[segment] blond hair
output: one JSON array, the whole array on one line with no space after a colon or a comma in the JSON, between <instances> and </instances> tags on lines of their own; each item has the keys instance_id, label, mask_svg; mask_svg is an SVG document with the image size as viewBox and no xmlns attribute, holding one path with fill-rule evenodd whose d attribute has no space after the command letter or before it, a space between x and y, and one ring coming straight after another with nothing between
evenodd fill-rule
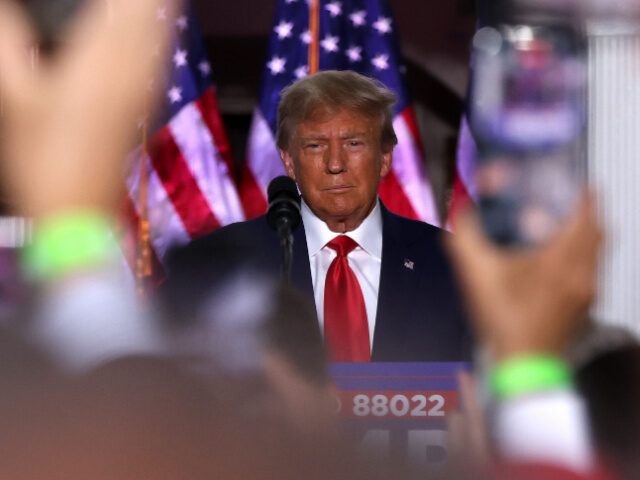
<instances>
[{"instance_id":1,"label":"blond hair","mask_svg":"<svg viewBox=\"0 0 640 480\"><path fill-rule=\"evenodd\" d=\"M290 139L298 124L310 118L319 110L334 112L345 110L361 114L373 118L378 118L381 126L380 134L381 144L384 151L389 151L398 143L393 127L393 114L391 108L397 101L397 97L380 82L352 71L323 71L304 78L283 89L278 111L276 142L278 148L288 152Z\"/></svg>"}]
</instances>

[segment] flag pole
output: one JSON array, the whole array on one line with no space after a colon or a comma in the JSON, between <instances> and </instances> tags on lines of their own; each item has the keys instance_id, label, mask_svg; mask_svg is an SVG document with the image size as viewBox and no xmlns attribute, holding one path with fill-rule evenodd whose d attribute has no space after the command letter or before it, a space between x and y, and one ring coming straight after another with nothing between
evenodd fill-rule
<instances>
[{"instance_id":1,"label":"flag pole","mask_svg":"<svg viewBox=\"0 0 640 480\"><path fill-rule=\"evenodd\" d=\"M138 238L136 252L135 274L136 278L136 292L139 300L144 300L146 292L146 280L151 277L152 273L151 257L150 226L148 215L148 162L149 158L148 151L149 102L148 91L145 95L144 104L142 125L141 152L141 163L139 193L139 207ZM105 0L107 11L107 17L110 23L113 21L114 11L112 0Z\"/></svg>"},{"instance_id":2,"label":"flag pole","mask_svg":"<svg viewBox=\"0 0 640 480\"><path fill-rule=\"evenodd\" d=\"M138 244L136 259L136 290L138 298L142 300L145 295L145 280L152 275L151 262L150 227L148 217L148 170L147 166L148 158L148 109L145 104L145 110L142 127L142 146L140 180L139 203Z\"/></svg>"},{"instance_id":3,"label":"flag pole","mask_svg":"<svg viewBox=\"0 0 640 480\"><path fill-rule=\"evenodd\" d=\"M309 44L308 59L308 67L310 75L318 72L319 68L319 28L320 6L320 0L311 0L309 4L309 29L311 40Z\"/></svg>"}]
</instances>

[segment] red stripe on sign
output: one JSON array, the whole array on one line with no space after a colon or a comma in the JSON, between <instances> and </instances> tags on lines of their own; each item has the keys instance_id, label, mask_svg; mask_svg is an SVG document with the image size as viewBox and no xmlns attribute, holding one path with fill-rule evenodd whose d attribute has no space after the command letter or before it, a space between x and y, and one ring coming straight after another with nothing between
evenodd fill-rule
<instances>
[{"instance_id":1,"label":"red stripe on sign","mask_svg":"<svg viewBox=\"0 0 640 480\"><path fill-rule=\"evenodd\" d=\"M458 391L339 391L339 398L340 404L339 415L343 418L351 419L382 420L394 419L411 420L439 420L446 419L450 413L458 411Z\"/></svg>"},{"instance_id":2,"label":"red stripe on sign","mask_svg":"<svg viewBox=\"0 0 640 480\"><path fill-rule=\"evenodd\" d=\"M114 228L114 234L118 240L125 259L135 276L136 269L137 251L139 243L138 229L139 217L134 205L128 193L123 199L118 220ZM152 290L156 288L163 283L166 278L164 269L153 248L151 250L151 261L152 273L149 286Z\"/></svg>"},{"instance_id":3,"label":"red stripe on sign","mask_svg":"<svg viewBox=\"0 0 640 480\"><path fill-rule=\"evenodd\" d=\"M248 162L245 162L242 172L242 176L239 190L239 194L243 209L247 220L257 217L266 213L268 205L266 198L249 167Z\"/></svg>"},{"instance_id":4,"label":"red stripe on sign","mask_svg":"<svg viewBox=\"0 0 640 480\"><path fill-rule=\"evenodd\" d=\"M205 123L212 134L214 142L223 160L227 166L232 181L236 184L235 168L231 148L219 111L217 98L213 86L205 90L202 96L195 102Z\"/></svg>"},{"instance_id":5,"label":"red stripe on sign","mask_svg":"<svg viewBox=\"0 0 640 480\"><path fill-rule=\"evenodd\" d=\"M398 115L403 119L413 138L419 150L423 157L425 153L416 119L414 110L413 106L409 106Z\"/></svg>"},{"instance_id":6,"label":"red stripe on sign","mask_svg":"<svg viewBox=\"0 0 640 480\"><path fill-rule=\"evenodd\" d=\"M409 201L393 170L391 170L387 176L381 181L378 192L381 199L385 206L392 212L402 216L418 220L421 220L416 213Z\"/></svg>"},{"instance_id":7,"label":"red stripe on sign","mask_svg":"<svg viewBox=\"0 0 640 480\"><path fill-rule=\"evenodd\" d=\"M208 204L174 139L168 127L166 126L154 134L149 143L149 154L152 164L185 228L191 238L195 239L211 232L220 227L219 223Z\"/></svg>"},{"instance_id":8,"label":"red stripe on sign","mask_svg":"<svg viewBox=\"0 0 640 480\"><path fill-rule=\"evenodd\" d=\"M456 176L454 182L452 196L448 212L448 220L447 222L452 230L454 230L456 221L461 212L465 210L470 203L472 203L471 198L458 172L456 170Z\"/></svg>"}]
</instances>

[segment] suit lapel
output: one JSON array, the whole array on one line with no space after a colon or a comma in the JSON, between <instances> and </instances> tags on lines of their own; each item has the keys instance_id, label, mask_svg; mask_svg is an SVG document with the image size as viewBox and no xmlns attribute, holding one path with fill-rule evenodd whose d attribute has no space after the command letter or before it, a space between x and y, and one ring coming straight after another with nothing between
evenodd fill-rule
<instances>
[{"instance_id":1,"label":"suit lapel","mask_svg":"<svg viewBox=\"0 0 640 480\"><path fill-rule=\"evenodd\" d=\"M310 264L304 227L302 221L299 226L293 233L293 253L291 279L292 286L308 296L308 297L314 303L314 295L310 268Z\"/></svg>"},{"instance_id":2,"label":"suit lapel","mask_svg":"<svg viewBox=\"0 0 640 480\"><path fill-rule=\"evenodd\" d=\"M388 357L390 352L397 347L406 334L409 321L408 315L412 310L412 303L415 302L416 278L409 248L408 240L403 237L402 227L391 213L381 203L383 223L383 245L376 320L372 353L372 360L383 360Z\"/></svg>"}]
</instances>

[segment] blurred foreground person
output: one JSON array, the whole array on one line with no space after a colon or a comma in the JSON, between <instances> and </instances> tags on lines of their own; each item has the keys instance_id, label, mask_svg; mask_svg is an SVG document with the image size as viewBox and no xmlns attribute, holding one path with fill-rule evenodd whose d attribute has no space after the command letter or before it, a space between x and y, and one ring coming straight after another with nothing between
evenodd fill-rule
<instances>
[{"instance_id":1,"label":"blurred foreground person","mask_svg":"<svg viewBox=\"0 0 640 480\"><path fill-rule=\"evenodd\" d=\"M157 77L162 69L161 61L169 45L169 31L157 18L157 8L166 8L169 15L178 6L176 1L144 0L132 3L121 0L85 2L60 39L60 47L50 55L42 55L37 66L32 66L28 53L37 43L37 35L24 11L15 1L3 0L0 4L0 92L3 109L0 120L3 187L18 214L34 218L33 243L24 250L23 262L27 275L40 292L34 299L31 324L20 318L20 326L31 339L53 354L53 359L66 368L76 369L87 368L122 354L156 349L153 327L137 312L135 300L118 277L118 248L112 237L110 229L115 209L122 197L121 167L125 155L137 142L136 120L146 108L155 105L156 93L149 90L149 79ZM155 49L158 56L148 54Z\"/></svg>"},{"instance_id":2,"label":"blurred foreground person","mask_svg":"<svg viewBox=\"0 0 640 480\"><path fill-rule=\"evenodd\" d=\"M576 372L576 384L586 403L595 447L602 457L602 461L621 479L630 480L640 478L640 362L640 346L635 339L600 352L581 365Z\"/></svg>"},{"instance_id":3,"label":"blurred foreground person","mask_svg":"<svg viewBox=\"0 0 640 480\"><path fill-rule=\"evenodd\" d=\"M331 444L289 428L282 418L272 414L249 415L229 402L222 401L209 383L185 371L182 364L173 360L147 357L131 357L118 359L82 375L70 375L57 371L45 361L37 360L38 354L26 348L20 356L4 355L0 373L0 425L1 477L19 480L54 479L173 479L178 478L201 479L291 479L366 478L342 444ZM19 364L26 359L29 366Z\"/></svg>"},{"instance_id":4,"label":"blurred foreground person","mask_svg":"<svg viewBox=\"0 0 640 480\"><path fill-rule=\"evenodd\" d=\"M211 284L201 283L196 277L187 289L185 282L169 280L161 291L159 299L162 307L163 331L167 339L167 350L185 361L185 366L208 380L218 398L251 416L280 415L295 429L320 436L337 435L335 392L325 369L325 353L312 306L303 296L258 274L248 266L228 275L228 269L236 270L241 260L236 258L224 247L214 251L216 262L215 271L220 274L220 280Z\"/></svg>"},{"instance_id":5,"label":"blurred foreground person","mask_svg":"<svg viewBox=\"0 0 640 480\"><path fill-rule=\"evenodd\" d=\"M536 248L518 250L501 248L493 244L482 231L477 219L469 215L458 224L458 232L448 243L466 295L478 338L489 352L493 363L489 373L489 388L494 400L494 411L489 420L488 434L484 441L494 445L499 463L495 475L500 478L606 478L599 470L592 444L583 400L574 388L572 372L564 356L574 337L587 325L588 311L594 297L597 266L602 234L597 224L592 200L585 197L579 209L548 243ZM460 446L464 444L465 429L459 426L452 439ZM477 455L479 441L474 447Z\"/></svg>"}]
</instances>

